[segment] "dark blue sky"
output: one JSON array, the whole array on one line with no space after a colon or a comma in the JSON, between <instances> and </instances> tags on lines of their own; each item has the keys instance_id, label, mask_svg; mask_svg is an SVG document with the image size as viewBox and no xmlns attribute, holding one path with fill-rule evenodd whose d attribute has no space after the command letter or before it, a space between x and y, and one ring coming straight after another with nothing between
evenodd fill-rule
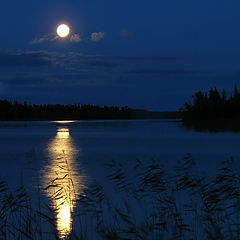
<instances>
[{"instance_id":1,"label":"dark blue sky","mask_svg":"<svg viewBox=\"0 0 240 240\"><path fill-rule=\"evenodd\" d=\"M105 0L92 0L88 1L78 0L43 0L39 1L27 0L23 1L15 0L9 0L1 3L0 14L1 25L0 50L0 97L4 98L30 101L32 103L88 103L104 105L127 105L131 107L159 110L174 110L179 108L183 102L188 101L193 93L198 90L207 90L214 86L231 90L235 84L239 84L240 70L239 62L240 54L240 0L203 0L199 1L187 0L171 0L167 1L157 0L123 0L119 1ZM66 40L56 39L55 33L57 25L63 22L68 23L71 28L71 36Z\"/></svg>"}]
</instances>

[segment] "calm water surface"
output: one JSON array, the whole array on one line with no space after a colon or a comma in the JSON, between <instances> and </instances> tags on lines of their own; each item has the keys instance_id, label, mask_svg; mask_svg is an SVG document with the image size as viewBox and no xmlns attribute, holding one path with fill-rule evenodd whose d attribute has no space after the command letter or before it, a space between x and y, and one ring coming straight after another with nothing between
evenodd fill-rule
<instances>
[{"instance_id":1,"label":"calm water surface","mask_svg":"<svg viewBox=\"0 0 240 240\"><path fill-rule=\"evenodd\" d=\"M104 165L113 160L121 162L123 166L127 167L134 163L136 159L147 161L154 159L161 162L169 169L187 154L191 154L202 170L208 172L215 168L218 163L231 157L235 157L237 164L240 156L240 133L201 133L183 128L179 122L173 122L165 120L147 120L145 121L104 121L52 122L0 122L0 149L1 179L5 180L11 186L23 184L30 189L40 185L44 191L45 196L50 200L51 206L55 208L57 221L56 225L60 238L66 237L71 230L72 221L71 214L74 210L74 203L78 195L91 179L96 178L101 180L104 174Z\"/></svg>"}]
</instances>

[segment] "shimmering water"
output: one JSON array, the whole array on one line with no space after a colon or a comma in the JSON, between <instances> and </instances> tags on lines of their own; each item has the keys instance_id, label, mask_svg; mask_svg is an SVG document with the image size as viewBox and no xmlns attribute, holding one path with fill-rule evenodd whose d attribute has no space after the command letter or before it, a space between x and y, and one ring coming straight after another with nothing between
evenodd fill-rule
<instances>
[{"instance_id":1,"label":"shimmering water","mask_svg":"<svg viewBox=\"0 0 240 240\"><path fill-rule=\"evenodd\" d=\"M49 160L48 164L45 166L43 166L42 175L42 188L44 189L47 196L51 202L51 206L56 213L56 227L59 234L60 238L64 238L70 234L72 227L72 216L77 198L81 191L83 184L81 178L81 172L78 172L78 169L76 159L78 153L78 149L75 145L74 142L69 133L69 128L59 128L55 137L49 144L47 149Z\"/></svg>"},{"instance_id":2,"label":"shimmering water","mask_svg":"<svg viewBox=\"0 0 240 240\"><path fill-rule=\"evenodd\" d=\"M218 163L233 156L238 163L240 155L240 133L199 133L182 127L180 123L163 120L148 120L144 121L86 121L30 122L0 122L0 150L1 178L7 182L13 187L22 184L32 189L39 185L56 214L56 225L60 238L64 238L70 233L72 225L72 215L75 205L76 197L92 178L96 178L101 180L104 175L104 165L113 160L120 161L126 168L137 159L144 161L149 161L153 159L160 161L170 169L177 161L182 159L187 154L191 154L203 171L209 172Z\"/></svg>"}]
</instances>

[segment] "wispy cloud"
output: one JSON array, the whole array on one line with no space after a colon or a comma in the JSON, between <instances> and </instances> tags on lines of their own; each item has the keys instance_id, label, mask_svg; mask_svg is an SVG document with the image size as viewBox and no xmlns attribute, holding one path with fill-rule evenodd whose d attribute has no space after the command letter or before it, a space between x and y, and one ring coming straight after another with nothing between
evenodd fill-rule
<instances>
[{"instance_id":1,"label":"wispy cloud","mask_svg":"<svg viewBox=\"0 0 240 240\"><path fill-rule=\"evenodd\" d=\"M43 51L0 51L0 67L15 66L25 66L34 67L47 66L52 65L52 63L47 54Z\"/></svg>"},{"instance_id":2,"label":"wispy cloud","mask_svg":"<svg viewBox=\"0 0 240 240\"><path fill-rule=\"evenodd\" d=\"M36 45L45 43L54 41L58 39L58 36L52 35L44 35L46 36L38 37L34 38L30 43Z\"/></svg>"},{"instance_id":3,"label":"wispy cloud","mask_svg":"<svg viewBox=\"0 0 240 240\"><path fill-rule=\"evenodd\" d=\"M41 44L45 42L46 40L47 39L43 37L39 38L35 37L37 38L34 38L31 42L31 44Z\"/></svg>"},{"instance_id":4,"label":"wispy cloud","mask_svg":"<svg viewBox=\"0 0 240 240\"><path fill-rule=\"evenodd\" d=\"M71 43L72 42L79 43L81 40L81 38L79 34L73 34L70 38Z\"/></svg>"},{"instance_id":5,"label":"wispy cloud","mask_svg":"<svg viewBox=\"0 0 240 240\"><path fill-rule=\"evenodd\" d=\"M91 33L90 38L89 37L85 38L80 35L81 34L75 33L73 34L64 39L64 40L69 42L70 43L75 43L86 42L84 43L91 42L98 42L102 40L105 36L105 33L103 32L95 32ZM34 38L30 43L31 44L36 45L50 43L50 42L62 40L61 38L54 34L50 34L52 35L47 35L39 37Z\"/></svg>"},{"instance_id":6,"label":"wispy cloud","mask_svg":"<svg viewBox=\"0 0 240 240\"><path fill-rule=\"evenodd\" d=\"M124 28L124 30L123 28L120 32L120 36L124 37L128 37L133 36L133 32L129 31L129 30Z\"/></svg>"},{"instance_id":7,"label":"wispy cloud","mask_svg":"<svg viewBox=\"0 0 240 240\"><path fill-rule=\"evenodd\" d=\"M205 70L181 69L177 69L173 68L169 69L147 69L144 68L140 69L133 69L127 72L131 74L135 74L144 75L153 74L161 76L165 76L178 75L176 76L185 75L195 75L206 74L210 74L211 72Z\"/></svg>"},{"instance_id":8,"label":"wispy cloud","mask_svg":"<svg viewBox=\"0 0 240 240\"><path fill-rule=\"evenodd\" d=\"M102 40L105 36L105 33L103 32L93 32L91 35L91 41L94 42L98 42Z\"/></svg>"},{"instance_id":9,"label":"wispy cloud","mask_svg":"<svg viewBox=\"0 0 240 240\"><path fill-rule=\"evenodd\" d=\"M120 64L119 62L113 61L100 61L96 60L94 61L90 61L85 64L88 66L97 67L112 68L118 67Z\"/></svg>"},{"instance_id":10,"label":"wispy cloud","mask_svg":"<svg viewBox=\"0 0 240 240\"><path fill-rule=\"evenodd\" d=\"M55 41L61 40L61 38L56 35L52 34L53 35L46 35L41 37L37 37L33 39L30 43L34 45L44 44L45 43L49 43ZM74 43L78 43L82 41L81 40L80 34L73 34L71 35L64 40Z\"/></svg>"},{"instance_id":11,"label":"wispy cloud","mask_svg":"<svg viewBox=\"0 0 240 240\"><path fill-rule=\"evenodd\" d=\"M43 51L31 51L27 50L23 51L14 51L0 50L0 67L7 66L32 66L36 67L41 66L50 66L61 67L65 69L78 69L84 66L92 67L96 67L115 68L121 66L125 66L126 69L123 71L132 74L163 74L167 75L172 73L177 74L196 73L193 70L189 71L181 68L177 69L173 68L168 69L164 68L163 64L171 65L172 64L180 61L182 58L171 56L123 56L99 55L94 55L82 54L78 52L65 52ZM82 41L80 36L76 33L71 40L77 42ZM147 68L146 64L151 67Z\"/></svg>"}]
</instances>

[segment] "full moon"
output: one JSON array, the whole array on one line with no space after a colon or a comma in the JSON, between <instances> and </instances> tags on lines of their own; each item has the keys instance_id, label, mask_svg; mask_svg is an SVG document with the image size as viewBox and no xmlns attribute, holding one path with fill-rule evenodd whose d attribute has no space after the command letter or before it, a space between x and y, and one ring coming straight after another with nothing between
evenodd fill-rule
<instances>
[{"instance_id":1,"label":"full moon","mask_svg":"<svg viewBox=\"0 0 240 240\"><path fill-rule=\"evenodd\" d=\"M68 36L70 32L70 30L69 26L65 24L60 24L62 25L59 25L57 29L57 33L59 37L64 38Z\"/></svg>"}]
</instances>

